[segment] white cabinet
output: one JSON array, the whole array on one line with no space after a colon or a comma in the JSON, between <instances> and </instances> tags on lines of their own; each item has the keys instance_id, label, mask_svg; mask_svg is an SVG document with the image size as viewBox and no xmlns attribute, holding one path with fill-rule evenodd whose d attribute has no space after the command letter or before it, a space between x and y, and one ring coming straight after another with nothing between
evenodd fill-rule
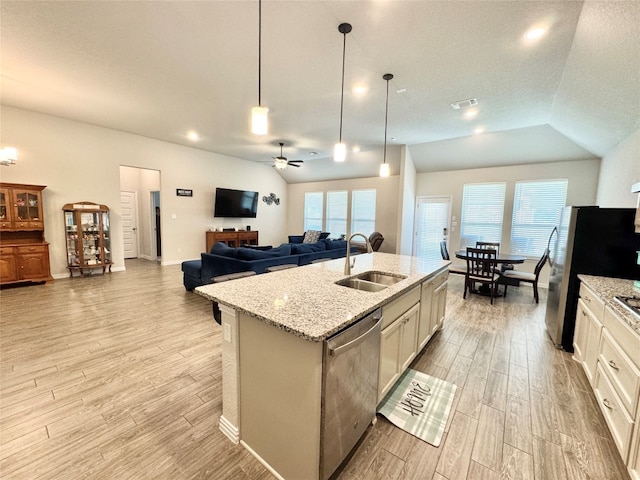
<instances>
[{"instance_id":1,"label":"white cabinet","mask_svg":"<svg viewBox=\"0 0 640 480\"><path fill-rule=\"evenodd\" d=\"M598 356L603 316L604 318L604 302L593 292L589 288L582 284L580 288L580 297L578 303L578 308L576 314L576 325L574 333L574 359L582 363L586 376L593 387L596 373L596 364Z\"/></svg>"},{"instance_id":2,"label":"white cabinet","mask_svg":"<svg viewBox=\"0 0 640 480\"><path fill-rule=\"evenodd\" d=\"M447 287L447 283L449 272L450 271L446 270L439 273L432 278L425 281L422 285L420 304L420 315L418 335L418 348L420 351L424 347L436 330L442 328L445 311Z\"/></svg>"},{"instance_id":3,"label":"white cabinet","mask_svg":"<svg viewBox=\"0 0 640 480\"><path fill-rule=\"evenodd\" d=\"M594 391L598 403L622 459L627 465L629 473L634 480L640 480L640 428L638 424L640 419L640 337L616 312L591 290L582 283L580 293L574 336L574 358L581 363Z\"/></svg>"},{"instance_id":4,"label":"white cabinet","mask_svg":"<svg viewBox=\"0 0 640 480\"><path fill-rule=\"evenodd\" d=\"M383 330L381 336L380 369L379 375L378 402L380 402L384 396L394 384L415 357L418 351L417 346L418 324L420 304L416 304Z\"/></svg>"}]
</instances>

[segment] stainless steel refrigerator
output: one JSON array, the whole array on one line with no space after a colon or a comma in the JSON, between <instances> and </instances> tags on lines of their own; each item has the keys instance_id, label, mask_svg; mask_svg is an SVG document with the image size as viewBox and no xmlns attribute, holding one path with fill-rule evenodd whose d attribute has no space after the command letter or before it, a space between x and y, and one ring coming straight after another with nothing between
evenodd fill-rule
<instances>
[{"instance_id":1,"label":"stainless steel refrigerator","mask_svg":"<svg viewBox=\"0 0 640 480\"><path fill-rule=\"evenodd\" d=\"M573 353L573 338L580 283L576 275L582 274L640 280L640 266L637 262L637 251L640 251L640 234L634 233L635 209L601 208L593 206L583 207L568 206L562 210L560 222L550 239L550 261L551 267L545 321L548 333L557 347Z\"/></svg>"}]
</instances>

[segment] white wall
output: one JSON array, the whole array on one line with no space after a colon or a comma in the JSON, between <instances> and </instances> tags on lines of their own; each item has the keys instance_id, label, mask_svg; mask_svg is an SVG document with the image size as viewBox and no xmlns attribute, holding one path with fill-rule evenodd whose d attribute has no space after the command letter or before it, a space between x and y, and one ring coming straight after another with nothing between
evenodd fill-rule
<instances>
[{"instance_id":1,"label":"white wall","mask_svg":"<svg viewBox=\"0 0 640 480\"><path fill-rule=\"evenodd\" d=\"M401 210L398 213L398 235L399 241L396 249L396 253L404 255L412 255L414 224L416 197L416 190L417 172L408 148L405 146L402 151L401 164L401 170L399 182L399 205Z\"/></svg>"},{"instance_id":2,"label":"white wall","mask_svg":"<svg viewBox=\"0 0 640 480\"><path fill-rule=\"evenodd\" d=\"M302 234L304 230L304 200L306 192L325 192L324 198L326 203L326 192L335 190L376 189L376 230L382 234L385 239L380 249L380 252L395 253L397 246L398 190L399 176L391 176L386 178L375 177L292 184L288 185L288 196L290 204L288 210L287 229L290 234Z\"/></svg>"},{"instance_id":3,"label":"white wall","mask_svg":"<svg viewBox=\"0 0 640 480\"><path fill-rule=\"evenodd\" d=\"M640 128L610 152L602 159L598 184L597 199L597 204L602 207L635 208L638 200L638 194L631 194L631 185L640 181Z\"/></svg>"},{"instance_id":4,"label":"white wall","mask_svg":"<svg viewBox=\"0 0 640 480\"><path fill-rule=\"evenodd\" d=\"M48 185L43 193L46 238L50 245L51 272L56 277L67 276L62 207L67 202L90 201L107 205L111 210L113 270L124 269L120 199L120 165L161 171L161 183L163 264L179 263L183 260L197 258L205 248L205 231L214 226L250 226L259 231L260 243L277 244L286 240L286 221L287 190L285 181L269 166L144 137L5 106L0 107L0 133L2 144L17 147L19 154L18 164L1 168L2 181L9 182ZM259 191L261 197L274 191L281 199L280 207L268 206L260 201L256 220L213 219L214 194L216 186ZM193 197L176 197L176 188L193 189Z\"/></svg>"},{"instance_id":5,"label":"white wall","mask_svg":"<svg viewBox=\"0 0 640 480\"><path fill-rule=\"evenodd\" d=\"M417 174L416 196L440 195L452 197L452 216L456 217L459 227L451 228L449 251L453 252L459 248L460 242L459 226L461 215L463 186L467 183L506 182L505 203L501 251L509 251L510 245L511 221L513 209L513 199L516 181L568 178L567 205L595 205L600 160L581 161L537 164L428 173ZM537 260L529 260L519 269L532 272ZM541 274L541 283L547 283L548 267Z\"/></svg>"}]
</instances>

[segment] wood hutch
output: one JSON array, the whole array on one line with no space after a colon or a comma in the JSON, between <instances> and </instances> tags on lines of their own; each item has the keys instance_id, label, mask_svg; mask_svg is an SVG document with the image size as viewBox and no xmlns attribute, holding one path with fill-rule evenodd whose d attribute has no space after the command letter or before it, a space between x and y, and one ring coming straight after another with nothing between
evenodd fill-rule
<instances>
[{"instance_id":1,"label":"wood hutch","mask_svg":"<svg viewBox=\"0 0 640 480\"><path fill-rule=\"evenodd\" d=\"M45 240L43 213L42 192L46 186L6 183L0 182L0 285L28 282L42 282L51 281L49 253L49 245Z\"/></svg>"},{"instance_id":2,"label":"wood hutch","mask_svg":"<svg viewBox=\"0 0 640 480\"><path fill-rule=\"evenodd\" d=\"M206 232L206 252L210 252L212 245L217 242L222 242L226 244L230 247L237 247L247 245L258 246L258 231L251 230L249 231L221 231L223 232L209 231Z\"/></svg>"}]
</instances>

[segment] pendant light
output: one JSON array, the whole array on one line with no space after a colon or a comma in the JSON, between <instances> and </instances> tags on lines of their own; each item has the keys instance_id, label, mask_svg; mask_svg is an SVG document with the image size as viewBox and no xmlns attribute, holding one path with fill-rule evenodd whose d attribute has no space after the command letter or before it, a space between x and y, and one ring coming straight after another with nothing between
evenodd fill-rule
<instances>
[{"instance_id":1,"label":"pendant light","mask_svg":"<svg viewBox=\"0 0 640 480\"><path fill-rule=\"evenodd\" d=\"M268 132L268 108L261 105L261 0L259 0L259 18L258 41L258 106L252 108L251 113L251 130L254 135L266 135Z\"/></svg>"},{"instance_id":2,"label":"pendant light","mask_svg":"<svg viewBox=\"0 0 640 480\"><path fill-rule=\"evenodd\" d=\"M338 28L339 32L343 35L343 44L342 67L341 99L340 114L340 123L339 142L334 147L334 161L339 162L344 162L346 159L346 145L342 141L343 112L344 96L344 87L345 65L346 41L346 35L351 32L352 26L348 23L341 23Z\"/></svg>"},{"instance_id":3,"label":"pendant light","mask_svg":"<svg viewBox=\"0 0 640 480\"><path fill-rule=\"evenodd\" d=\"M393 78L393 74L388 73L384 74L382 78L386 81L386 95L385 118L384 141L383 160L383 164L380 165L379 174L380 177L388 177L390 174L390 166L386 162L387 140L388 109L389 91L389 81Z\"/></svg>"}]
</instances>

